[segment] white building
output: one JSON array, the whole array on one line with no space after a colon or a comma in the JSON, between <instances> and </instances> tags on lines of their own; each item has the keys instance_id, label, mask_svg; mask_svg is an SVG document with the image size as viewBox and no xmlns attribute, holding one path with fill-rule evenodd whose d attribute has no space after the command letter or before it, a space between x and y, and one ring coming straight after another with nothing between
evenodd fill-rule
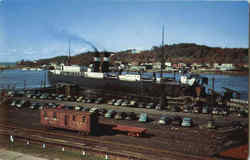
<instances>
[{"instance_id":1,"label":"white building","mask_svg":"<svg viewBox=\"0 0 250 160\"><path fill-rule=\"evenodd\" d=\"M172 63L170 62L165 62L165 66L167 67L171 67L172 65Z\"/></svg>"},{"instance_id":2,"label":"white building","mask_svg":"<svg viewBox=\"0 0 250 160\"><path fill-rule=\"evenodd\" d=\"M160 69L161 67L161 63L160 62L156 62L154 63L153 64L153 69Z\"/></svg>"},{"instance_id":3,"label":"white building","mask_svg":"<svg viewBox=\"0 0 250 160\"><path fill-rule=\"evenodd\" d=\"M140 50L136 49L132 49L131 52L133 54L137 54L141 52Z\"/></svg>"},{"instance_id":4,"label":"white building","mask_svg":"<svg viewBox=\"0 0 250 160\"><path fill-rule=\"evenodd\" d=\"M66 66L63 64L60 65L62 71L67 72L80 72L84 70L84 67L76 65Z\"/></svg>"},{"instance_id":5,"label":"white building","mask_svg":"<svg viewBox=\"0 0 250 160\"><path fill-rule=\"evenodd\" d=\"M231 70L235 68L233 64L221 64L219 68L221 69L219 70Z\"/></svg>"},{"instance_id":6,"label":"white building","mask_svg":"<svg viewBox=\"0 0 250 160\"><path fill-rule=\"evenodd\" d=\"M213 66L215 68L220 68L220 65L218 63L214 63Z\"/></svg>"}]
</instances>

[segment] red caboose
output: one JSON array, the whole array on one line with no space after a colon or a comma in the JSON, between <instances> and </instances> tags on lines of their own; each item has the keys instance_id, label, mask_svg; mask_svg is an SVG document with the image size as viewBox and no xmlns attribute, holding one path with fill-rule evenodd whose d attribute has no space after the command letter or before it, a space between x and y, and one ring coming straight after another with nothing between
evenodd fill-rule
<instances>
[{"instance_id":1,"label":"red caboose","mask_svg":"<svg viewBox=\"0 0 250 160\"><path fill-rule=\"evenodd\" d=\"M46 127L60 128L78 131L81 133L90 134L94 134L98 132L99 125L98 122L98 117L96 114L87 112L81 112L73 110L61 109L45 109L40 111L40 119L41 125L45 126Z\"/></svg>"}]
</instances>

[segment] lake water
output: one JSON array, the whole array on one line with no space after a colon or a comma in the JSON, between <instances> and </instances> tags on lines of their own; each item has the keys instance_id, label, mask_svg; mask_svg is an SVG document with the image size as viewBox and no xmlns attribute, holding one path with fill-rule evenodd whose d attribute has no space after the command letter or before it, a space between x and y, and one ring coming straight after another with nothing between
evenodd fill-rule
<instances>
[{"instance_id":1,"label":"lake water","mask_svg":"<svg viewBox=\"0 0 250 160\"><path fill-rule=\"evenodd\" d=\"M16 70L5 70L1 72L0 73L0 89L3 88L11 88L15 87L20 89L25 87L28 88L36 88L41 87L41 81L45 79L46 79L46 82L47 86L50 86L47 76L47 71L32 71L26 70L28 71ZM205 74L201 74L201 76L203 76L208 77L209 81L207 88L212 88L212 81L211 81L214 76L215 80L215 90L221 93L223 93L224 89L222 87L230 88L236 90L241 93L241 99L243 99L247 100L248 98L248 75L243 76L233 75L227 75ZM164 77L174 77L174 74L164 73ZM176 74L176 79L179 79L180 75L181 74ZM148 76L152 76L152 73L148 73ZM157 74L158 78L159 74Z\"/></svg>"},{"instance_id":2,"label":"lake water","mask_svg":"<svg viewBox=\"0 0 250 160\"><path fill-rule=\"evenodd\" d=\"M248 100L248 75L228 75L210 74L199 74L202 76L207 77L209 81L208 82L208 86L207 84L206 88L212 88L212 78L216 79L215 80L214 83L214 87L217 92L222 93L225 91L222 87L229 88L238 91L241 95L241 99ZM180 76L179 74L178 77Z\"/></svg>"},{"instance_id":3,"label":"lake water","mask_svg":"<svg viewBox=\"0 0 250 160\"><path fill-rule=\"evenodd\" d=\"M11 88L15 87L17 89L25 88L36 88L41 87L41 81L44 81L45 77L46 77L46 83L48 87L49 85L47 77L47 71L31 71L29 70L25 71L18 69L15 70L5 70L0 72L0 89L5 88Z\"/></svg>"},{"instance_id":4,"label":"lake water","mask_svg":"<svg viewBox=\"0 0 250 160\"><path fill-rule=\"evenodd\" d=\"M0 67L1 65L6 66L16 66L16 63L14 62L0 62Z\"/></svg>"}]
</instances>

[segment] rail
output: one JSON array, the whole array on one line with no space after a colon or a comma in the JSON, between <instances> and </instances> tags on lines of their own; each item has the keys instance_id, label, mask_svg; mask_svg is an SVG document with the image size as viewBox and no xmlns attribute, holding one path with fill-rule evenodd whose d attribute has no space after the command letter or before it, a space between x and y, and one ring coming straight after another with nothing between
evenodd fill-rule
<instances>
[{"instance_id":1,"label":"rail","mask_svg":"<svg viewBox=\"0 0 250 160\"><path fill-rule=\"evenodd\" d=\"M137 153L133 153L133 155L129 154L125 154L121 152L116 152L108 150L98 149L98 147L94 147L90 145L97 144L107 146L108 144L113 146L117 146L128 149L128 148L133 151L137 151L147 153L156 153L161 155L163 154L170 157L177 157L179 158L189 160L187 159L198 160L203 160L207 159L207 157L191 155L186 154L178 152L170 151L161 149L157 149L141 146L136 146L127 144L123 144L115 142L106 141L102 141L91 138L85 137L78 137L62 134L55 133L39 130L34 129L20 128L8 125L8 126L4 125L0 125L1 128L5 128L8 132L3 132L3 130L0 130L0 134L2 135L9 136L11 135L17 138L41 143L55 145L61 147L68 147L74 149L80 149L84 151L94 152L96 153L107 154L116 157L120 157L137 160L146 160L149 158L135 156L136 154ZM54 138L43 137L35 134L39 134L39 133L43 135L47 135L58 137L56 138ZM89 145L84 145L74 142L80 142L78 141L83 140ZM32 133L33 136L26 136L30 134L23 134L25 135L19 134L23 132L24 133ZM72 139L72 141L63 139L59 139L57 138L59 137Z\"/></svg>"}]
</instances>

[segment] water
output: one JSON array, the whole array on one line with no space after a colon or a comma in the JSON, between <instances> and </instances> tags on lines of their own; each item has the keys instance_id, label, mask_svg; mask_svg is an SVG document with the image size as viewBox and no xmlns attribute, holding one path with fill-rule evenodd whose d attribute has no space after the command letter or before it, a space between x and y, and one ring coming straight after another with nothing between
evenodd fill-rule
<instances>
[{"instance_id":1,"label":"water","mask_svg":"<svg viewBox=\"0 0 250 160\"><path fill-rule=\"evenodd\" d=\"M0 62L0 66L3 66L1 65L6 66L16 66L16 63L14 62Z\"/></svg>"},{"instance_id":2,"label":"water","mask_svg":"<svg viewBox=\"0 0 250 160\"><path fill-rule=\"evenodd\" d=\"M248 75L241 76L239 75L220 75L202 74L210 79L208 86L210 88L212 88L212 82L211 80L214 76L215 80L215 90L219 92L219 93L223 93L225 90L221 87L224 87L232 89L238 91L241 95L241 99L248 100Z\"/></svg>"},{"instance_id":3,"label":"water","mask_svg":"<svg viewBox=\"0 0 250 160\"><path fill-rule=\"evenodd\" d=\"M216 91L222 94L225 90L221 87L229 88L238 91L240 94L240 98L246 100L248 100L248 75L228 75L210 74L199 74L202 76L207 77L209 81L207 86L205 87L208 88L212 88L212 78L215 78L214 86L215 90ZM165 73L164 72L163 77L174 77L174 74L172 73ZM180 80L181 73L180 75L178 72L175 76L177 80ZM145 76L150 77L152 77L152 73L145 73ZM156 77L160 77L160 74L158 73L157 72Z\"/></svg>"},{"instance_id":4,"label":"water","mask_svg":"<svg viewBox=\"0 0 250 160\"><path fill-rule=\"evenodd\" d=\"M41 87L41 81L45 79L45 73L47 75L47 71L32 71L26 70L28 71L23 71L19 69L15 69L17 70L5 70L0 72L0 89L7 88L11 88L21 89L25 87L26 88L37 88ZM48 78L46 77L46 86L49 86Z\"/></svg>"},{"instance_id":5,"label":"water","mask_svg":"<svg viewBox=\"0 0 250 160\"><path fill-rule=\"evenodd\" d=\"M1 72L0 73L0 89L3 88L11 88L13 87L21 89L24 88L24 80L26 83L26 88L36 88L41 87L41 81L44 80L45 73L47 77L47 71L32 71L26 70L28 71L16 70L5 70ZM201 74L201 76L204 76L209 78L209 82L207 88L212 88L212 82L211 80L214 76L215 80L215 90L220 93L223 93L224 91L223 87L229 88L238 91L241 95L241 99L243 99L247 100L248 98L248 75L243 75L245 76L239 75L240 76L234 75L225 75L205 74ZM174 77L174 75L170 73L164 73L163 76L166 77ZM146 73L147 77L152 77L152 73ZM48 81L48 79L46 76L46 82L47 86L51 86L50 85ZM180 74L176 74L176 78L177 80L180 78ZM155 76L159 77L159 73Z\"/></svg>"}]
</instances>

